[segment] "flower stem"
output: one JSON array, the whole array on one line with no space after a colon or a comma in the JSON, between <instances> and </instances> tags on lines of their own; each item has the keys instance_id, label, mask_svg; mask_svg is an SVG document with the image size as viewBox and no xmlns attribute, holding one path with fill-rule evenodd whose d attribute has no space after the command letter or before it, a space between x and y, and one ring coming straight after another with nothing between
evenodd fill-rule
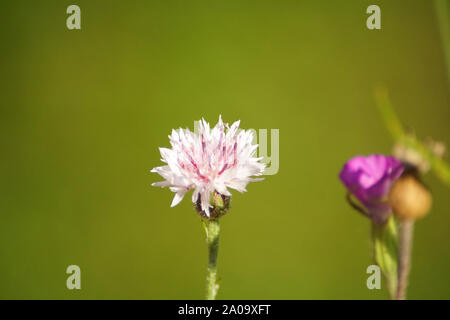
<instances>
[{"instance_id":1,"label":"flower stem","mask_svg":"<svg viewBox=\"0 0 450 320\"><path fill-rule=\"evenodd\" d=\"M386 281L388 291L391 298L394 299L396 295L397 282L398 276L397 269L398 271L398 262L397 228L394 217L392 215L385 224L381 225L374 222L372 224L372 231L374 247L374 255L375 261L380 268Z\"/></svg>"},{"instance_id":2,"label":"flower stem","mask_svg":"<svg viewBox=\"0 0 450 320\"><path fill-rule=\"evenodd\" d=\"M219 287L217 279L217 261L219 245L219 236L220 230L219 221L215 219L209 220L204 220L204 224L207 238L208 250L209 255L208 260L206 300L215 300Z\"/></svg>"},{"instance_id":3,"label":"flower stem","mask_svg":"<svg viewBox=\"0 0 450 320\"><path fill-rule=\"evenodd\" d=\"M450 83L450 24L450 20L448 12L449 8L448 1L444 0L435 0L435 4L436 14L438 19L439 29L442 41L443 51L444 49L445 63L446 63L448 80Z\"/></svg>"},{"instance_id":4,"label":"flower stem","mask_svg":"<svg viewBox=\"0 0 450 320\"><path fill-rule=\"evenodd\" d=\"M396 296L395 300L406 300L406 291L408 282L410 267L411 254L413 234L414 224L414 220L403 220L400 224L400 235L399 254L398 277L398 283Z\"/></svg>"}]
</instances>

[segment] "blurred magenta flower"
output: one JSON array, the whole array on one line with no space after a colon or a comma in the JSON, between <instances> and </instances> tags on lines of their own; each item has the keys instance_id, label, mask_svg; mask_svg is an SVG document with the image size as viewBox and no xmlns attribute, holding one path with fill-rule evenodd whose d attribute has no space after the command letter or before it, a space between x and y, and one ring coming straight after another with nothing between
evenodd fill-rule
<instances>
[{"instance_id":1,"label":"blurred magenta flower","mask_svg":"<svg viewBox=\"0 0 450 320\"><path fill-rule=\"evenodd\" d=\"M349 160L343 167L339 176L341 180L351 194L353 194L366 209L366 214L375 222L382 224L386 222L392 211L391 207L387 200L393 182L400 177L403 172L404 168L402 163L393 156L375 155L366 156L357 156Z\"/></svg>"}]
</instances>

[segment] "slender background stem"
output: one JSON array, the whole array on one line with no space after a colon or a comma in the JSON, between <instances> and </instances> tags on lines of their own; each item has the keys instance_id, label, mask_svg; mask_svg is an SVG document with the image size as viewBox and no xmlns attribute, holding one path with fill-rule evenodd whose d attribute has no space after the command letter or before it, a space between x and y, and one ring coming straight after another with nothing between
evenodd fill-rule
<instances>
[{"instance_id":1,"label":"slender background stem","mask_svg":"<svg viewBox=\"0 0 450 320\"><path fill-rule=\"evenodd\" d=\"M205 220L204 223L207 237L208 251L209 254L208 259L207 282L207 287L206 300L215 300L219 287L217 280L217 261L219 245L219 238L220 228L218 220Z\"/></svg>"},{"instance_id":2,"label":"slender background stem","mask_svg":"<svg viewBox=\"0 0 450 320\"><path fill-rule=\"evenodd\" d=\"M406 291L408 283L409 274L410 268L411 255L412 243L414 224L414 220L403 220L400 224L399 254L398 275L398 285L397 289L396 300L406 300Z\"/></svg>"},{"instance_id":3,"label":"slender background stem","mask_svg":"<svg viewBox=\"0 0 450 320\"><path fill-rule=\"evenodd\" d=\"M414 136L408 135L402 125L397 114L396 113L392 104L390 98L386 89L382 87L377 87L375 93L376 103L386 127L394 139L396 143L400 143L404 146L417 152L431 165L432 169L439 179L448 185L450 185L450 164L446 163L443 159L431 151L424 143ZM449 65L450 63L450 57L449 59Z\"/></svg>"},{"instance_id":4,"label":"slender background stem","mask_svg":"<svg viewBox=\"0 0 450 320\"><path fill-rule=\"evenodd\" d=\"M447 78L449 84L450 82L450 25L449 12L450 6L448 0L435 0L435 6L438 23L440 34L441 36L447 70Z\"/></svg>"}]
</instances>

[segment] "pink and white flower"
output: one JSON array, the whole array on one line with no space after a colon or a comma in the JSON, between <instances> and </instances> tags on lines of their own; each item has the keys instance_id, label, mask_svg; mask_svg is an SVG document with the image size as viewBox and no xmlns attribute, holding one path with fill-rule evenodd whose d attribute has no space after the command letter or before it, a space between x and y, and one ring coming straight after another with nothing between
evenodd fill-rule
<instances>
[{"instance_id":1,"label":"pink and white flower","mask_svg":"<svg viewBox=\"0 0 450 320\"><path fill-rule=\"evenodd\" d=\"M199 122L198 135L187 129L172 130L172 134L169 137L172 148L160 148L162 159L167 165L154 168L150 171L157 173L163 177L164 181L153 183L152 186L169 187L175 194L171 206L176 206L183 198L186 192L193 189L192 201L195 205L200 198L201 208L209 218L210 214L210 197L213 191L225 196L232 196L227 188L231 188L241 192L245 192L247 183L262 180L261 178L252 178L252 176L260 176L263 172L266 165L260 162L261 158L255 158L257 144L253 144L253 134L250 130L238 132L240 121L234 122L231 127L223 123L221 117L214 128L210 129L210 125L203 119Z\"/></svg>"}]
</instances>

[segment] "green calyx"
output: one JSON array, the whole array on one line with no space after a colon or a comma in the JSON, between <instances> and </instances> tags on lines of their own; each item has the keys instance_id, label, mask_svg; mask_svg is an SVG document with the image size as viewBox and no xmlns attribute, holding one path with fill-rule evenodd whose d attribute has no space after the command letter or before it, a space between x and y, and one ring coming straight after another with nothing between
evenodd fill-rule
<instances>
[{"instance_id":1,"label":"green calyx","mask_svg":"<svg viewBox=\"0 0 450 320\"><path fill-rule=\"evenodd\" d=\"M208 218L207 213L203 211L201 207L201 199L199 195L199 197L194 205L195 209L203 219L210 220L215 220L219 218L228 212L230 208L231 198L230 196L226 196L214 191L210 197L210 214Z\"/></svg>"}]
</instances>

